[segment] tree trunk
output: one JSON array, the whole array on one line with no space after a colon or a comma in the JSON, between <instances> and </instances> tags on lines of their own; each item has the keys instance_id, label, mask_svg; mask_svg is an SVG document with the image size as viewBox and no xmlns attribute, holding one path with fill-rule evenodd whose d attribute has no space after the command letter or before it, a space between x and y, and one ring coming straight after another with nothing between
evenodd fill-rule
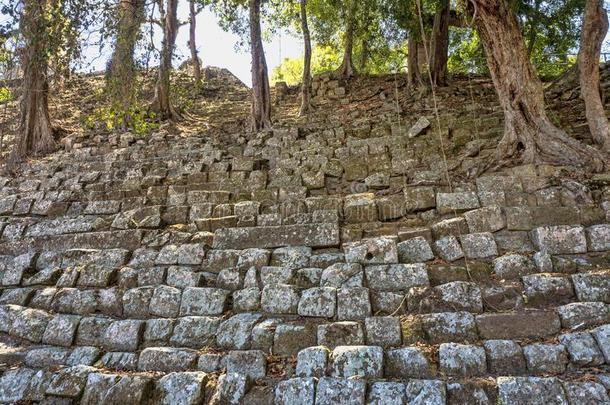
<instances>
[{"instance_id":1,"label":"tree trunk","mask_svg":"<svg viewBox=\"0 0 610 405\"><path fill-rule=\"evenodd\" d=\"M549 163L565 165L586 166L598 170L603 168L604 158L598 151L575 140L551 123L546 113L542 84L534 72L529 60L520 28L516 17L505 0L470 0L470 4L474 6L475 24L485 49L489 68L505 116L505 134L498 147L498 159L512 158L521 163Z\"/></svg>"},{"instance_id":2,"label":"tree trunk","mask_svg":"<svg viewBox=\"0 0 610 405\"><path fill-rule=\"evenodd\" d=\"M170 78L172 67L172 62L176 39L179 26L177 15L178 0L159 0L159 8L161 13L161 17L163 32L162 48L161 50L159 72L155 90L155 107L160 116L159 118L163 120L167 119L171 120L178 119L179 116L172 106L171 99L171 91ZM166 1L166 8L162 5Z\"/></svg>"},{"instance_id":3,"label":"tree trunk","mask_svg":"<svg viewBox=\"0 0 610 405\"><path fill-rule=\"evenodd\" d=\"M447 86L447 67L448 57L450 4L449 0L442 0L437 10L434 20L432 38L430 61L429 62L433 84L437 86Z\"/></svg>"},{"instance_id":4,"label":"tree trunk","mask_svg":"<svg viewBox=\"0 0 610 405\"><path fill-rule=\"evenodd\" d=\"M422 84L421 74L419 60L419 49L418 42L411 33L408 39L408 53L407 57L408 83L411 88L416 87Z\"/></svg>"},{"instance_id":5,"label":"tree trunk","mask_svg":"<svg viewBox=\"0 0 610 405\"><path fill-rule=\"evenodd\" d=\"M30 155L41 155L49 153L55 150L56 145L50 120L48 105L48 81L47 76L48 62L47 37L45 15L46 0L25 0L20 23L20 28L24 43L21 53L21 60L23 72L22 91L20 106L20 123L18 137L12 151L11 162L17 162Z\"/></svg>"},{"instance_id":6,"label":"tree trunk","mask_svg":"<svg viewBox=\"0 0 610 405\"><path fill-rule=\"evenodd\" d=\"M578 66L581 91L581 96L584 100L587 120L593 140L602 147L603 151L610 152L610 124L606 115L600 92L600 81L599 64L601 47L608 30L608 17L602 0L587 0L585 10L581 35L581 42L578 57Z\"/></svg>"},{"instance_id":7,"label":"tree trunk","mask_svg":"<svg viewBox=\"0 0 610 405\"><path fill-rule=\"evenodd\" d=\"M311 83L312 79L311 74L311 70L312 48L307 16L307 0L300 0L300 15L304 44L304 64L301 93L302 97L301 106L299 115L302 116L306 115L311 108Z\"/></svg>"},{"instance_id":8,"label":"tree trunk","mask_svg":"<svg viewBox=\"0 0 610 405\"><path fill-rule=\"evenodd\" d=\"M202 81L201 64L199 59L198 54L196 43L196 22L197 14L195 2L194 0L190 0L189 3L190 25L189 26L189 45L193 70L194 75L196 84L200 85Z\"/></svg>"},{"instance_id":9,"label":"tree trunk","mask_svg":"<svg viewBox=\"0 0 610 405\"><path fill-rule=\"evenodd\" d=\"M267 67L262 41L260 19L260 12L261 0L249 0L249 12L250 34L252 65L252 92L251 127L254 132L271 128L271 108L270 91Z\"/></svg>"},{"instance_id":10,"label":"tree trunk","mask_svg":"<svg viewBox=\"0 0 610 405\"><path fill-rule=\"evenodd\" d=\"M353 45L355 26L355 17L358 0L349 0L348 8L345 22L346 24L345 37L343 61L337 72L338 75L343 78L348 78L355 75L355 69L353 63Z\"/></svg>"},{"instance_id":11,"label":"tree trunk","mask_svg":"<svg viewBox=\"0 0 610 405\"><path fill-rule=\"evenodd\" d=\"M123 130L127 129L131 123L131 111L135 102L137 91L134 85L137 73L134 59L135 47L140 32L140 28L144 18L145 0L120 0L118 9L119 17L117 27L117 33L113 53L108 67L107 86L114 108L120 111Z\"/></svg>"}]
</instances>

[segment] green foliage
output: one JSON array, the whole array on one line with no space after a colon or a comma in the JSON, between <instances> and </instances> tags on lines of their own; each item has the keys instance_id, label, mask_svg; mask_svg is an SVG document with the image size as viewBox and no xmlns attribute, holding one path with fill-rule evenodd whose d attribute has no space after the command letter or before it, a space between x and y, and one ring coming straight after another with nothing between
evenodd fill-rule
<instances>
[{"instance_id":1,"label":"green foliage","mask_svg":"<svg viewBox=\"0 0 610 405\"><path fill-rule=\"evenodd\" d=\"M341 56L340 52L335 48L330 46L314 45L312 51L312 75L314 75L333 70L340 64ZM285 58L280 65L273 69L270 82L284 81L291 85L300 83L303 75L303 57L297 57L295 58Z\"/></svg>"},{"instance_id":2,"label":"green foliage","mask_svg":"<svg viewBox=\"0 0 610 405\"><path fill-rule=\"evenodd\" d=\"M87 130L105 130L111 132L120 128L125 119L123 109L117 109L106 106L102 106L95 109L93 113L85 117L83 125ZM139 108L132 108L129 112L126 120L129 124L129 128L134 134L142 136L150 133L160 127L155 113L151 111L147 111Z\"/></svg>"},{"instance_id":3,"label":"green foliage","mask_svg":"<svg viewBox=\"0 0 610 405\"><path fill-rule=\"evenodd\" d=\"M485 74L488 72L486 64L484 51L478 35L476 31L468 28L456 28L450 30L449 56L448 61L448 69L451 74Z\"/></svg>"},{"instance_id":4,"label":"green foliage","mask_svg":"<svg viewBox=\"0 0 610 405\"><path fill-rule=\"evenodd\" d=\"M14 98L14 96L12 92L9 88L5 87L0 87L0 103L4 103L12 101Z\"/></svg>"}]
</instances>

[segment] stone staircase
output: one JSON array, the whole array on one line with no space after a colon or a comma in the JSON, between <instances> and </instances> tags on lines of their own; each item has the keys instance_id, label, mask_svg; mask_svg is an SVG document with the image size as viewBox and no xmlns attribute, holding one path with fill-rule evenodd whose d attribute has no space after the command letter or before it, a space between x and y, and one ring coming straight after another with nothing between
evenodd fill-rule
<instances>
[{"instance_id":1,"label":"stone staircase","mask_svg":"<svg viewBox=\"0 0 610 405\"><path fill-rule=\"evenodd\" d=\"M445 146L452 151L446 170L434 130L412 131L419 117L402 105L404 123L394 121L392 100L378 96L379 114L371 116L369 106L354 113L353 99L371 97L323 78L316 87L321 109L306 122L280 121L272 132L214 140L203 134L182 137L165 128L145 140L126 133L108 143L92 141L24 166L18 178L0 178L0 364L0 403L168 404L609 404L610 383L610 173L588 174L564 167L522 166L473 179L465 175L496 143L502 120L493 104L482 107L477 120L478 138L469 133L471 111L447 106L442 117ZM350 126L336 117L338 109L351 107L341 117L355 118Z\"/></svg>"}]
</instances>

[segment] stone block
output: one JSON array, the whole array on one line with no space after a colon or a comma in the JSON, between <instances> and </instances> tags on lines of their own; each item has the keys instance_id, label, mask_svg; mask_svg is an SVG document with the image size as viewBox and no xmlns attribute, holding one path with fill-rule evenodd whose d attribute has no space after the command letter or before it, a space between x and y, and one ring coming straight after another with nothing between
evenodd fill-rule
<instances>
[{"instance_id":1,"label":"stone block","mask_svg":"<svg viewBox=\"0 0 610 405\"><path fill-rule=\"evenodd\" d=\"M397 245L399 263L420 263L429 261L434 259L434 254L427 240L424 237L420 236L398 243Z\"/></svg>"},{"instance_id":2,"label":"stone block","mask_svg":"<svg viewBox=\"0 0 610 405\"><path fill-rule=\"evenodd\" d=\"M142 351L139 357L138 364L138 371L155 371L168 372L183 371L191 369L194 369L197 361L197 352L191 350L159 347L152 348L147 348Z\"/></svg>"},{"instance_id":3,"label":"stone block","mask_svg":"<svg viewBox=\"0 0 610 405\"><path fill-rule=\"evenodd\" d=\"M428 360L422 351L415 347L404 347L400 348L387 350L385 360L385 370L386 376L402 379L411 378L428 378L431 376L431 372Z\"/></svg>"},{"instance_id":4,"label":"stone block","mask_svg":"<svg viewBox=\"0 0 610 405\"><path fill-rule=\"evenodd\" d=\"M316 391L316 405L334 405L338 404L347 405L365 405L366 381L359 379L347 379L323 377L319 380Z\"/></svg>"},{"instance_id":5,"label":"stone block","mask_svg":"<svg viewBox=\"0 0 610 405\"><path fill-rule=\"evenodd\" d=\"M363 330L359 322L349 321L343 321L341 322L337 322L319 325L317 331L317 338L318 344L325 347L334 348L338 346L346 346L363 345L365 341Z\"/></svg>"},{"instance_id":6,"label":"stone block","mask_svg":"<svg viewBox=\"0 0 610 405\"><path fill-rule=\"evenodd\" d=\"M528 371L533 374L560 374L565 372L568 361L567 353L565 347L562 345L548 344L532 344L523 347L524 356L526 360Z\"/></svg>"},{"instance_id":7,"label":"stone block","mask_svg":"<svg viewBox=\"0 0 610 405\"><path fill-rule=\"evenodd\" d=\"M504 404L536 405L541 404L568 405L569 403L565 395L561 382L556 378L526 377L499 377L497 381L499 393L499 401Z\"/></svg>"},{"instance_id":8,"label":"stone block","mask_svg":"<svg viewBox=\"0 0 610 405\"><path fill-rule=\"evenodd\" d=\"M491 233L474 233L472 234L467 234L460 237L462 248L466 257L470 259L479 259L496 256L498 255L497 245Z\"/></svg>"},{"instance_id":9,"label":"stone block","mask_svg":"<svg viewBox=\"0 0 610 405\"><path fill-rule=\"evenodd\" d=\"M346 262L350 263L371 264L391 264L398 263L398 256L395 238L382 237L378 238L365 239L361 241L345 244L343 246Z\"/></svg>"},{"instance_id":10,"label":"stone block","mask_svg":"<svg viewBox=\"0 0 610 405\"><path fill-rule=\"evenodd\" d=\"M470 345L466 345L454 343L444 343L440 345L439 353L440 371L448 375L460 377L471 377L484 375L487 370L485 349L481 347Z\"/></svg>"},{"instance_id":11,"label":"stone block","mask_svg":"<svg viewBox=\"0 0 610 405\"><path fill-rule=\"evenodd\" d=\"M495 375L522 375L526 373L526 364L522 349L517 343L511 340L487 340L484 343L489 372Z\"/></svg>"},{"instance_id":12,"label":"stone block","mask_svg":"<svg viewBox=\"0 0 610 405\"><path fill-rule=\"evenodd\" d=\"M342 288L337 291L337 318L340 320L361 320L371 315L371 307L369 294L369 290L367 288L357 287L352 288Z\"/></svg>"},{"instance_id":13,"label":"stone block","mask_svg":"<svg viewBox=\"0 0 610 405\"><path fill-rule=\"evenodd\" d=\"M336 289L331 287L320 287L308 289L303 291L298 305L298 314L302 316L331 318L335 315L336 303Z\"/></svg>"},{"instance_id":14,"label":"stone block","mask_svg":"<svg viewBox=\"0 0 610 405\"><path fill-rule=\"evenodd\" d=\"M482 339L540 339L557 334L561 328L560 320L556 312L553 311L533 310L509 313L486 314L478 315L476 318L477 328Z\"/></svg>"},{"instance_id":15,"label":"stone block","mask_svg":"<svg viewBox=\"0 0 610 405\"><path fill-rule=\"evenodd\" d=\"M298 352L297 358L296 375L300 377L314 377L319 378L325 376L328 362L329 350L326 346L315 346L313 347L306 348Z\"/></svg>"},{"instance_id":16,"label":"stone block","mask_svg":"<svg viewBox=\"0 0 610 405\"><path fill-rule=\"evenodd\" d=\"M386 347L395 347L400 346L402 342L400 320L398 317L381 317L377 316L375 317L370 317L365 319L365 323L366 341L367 345Z\"/></svg>"},{"instance_id":17,"label":"stone block","mask_svg":"<svg viewBox=\"0 0 610 405\"><path fill-rule=\"evenodd\" d=\"M587 252L587 243L584 228L580 226L559 225L561 226L546 226L537 228L532 231L532 239L539 250L552 254L578 254Z\"/></svg>"}]
</instances>

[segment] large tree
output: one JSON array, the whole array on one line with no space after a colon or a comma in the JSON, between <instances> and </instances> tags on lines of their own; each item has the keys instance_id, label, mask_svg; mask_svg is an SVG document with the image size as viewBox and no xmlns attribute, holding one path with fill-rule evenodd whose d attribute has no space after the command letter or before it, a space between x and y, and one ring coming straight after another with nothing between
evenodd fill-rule
<instances>
[{"instance_id":1,"label":"large tree","mask_svg":"<svg viewBox=\"0 0 610 405\"><path fill-rule=\"evenodd\" d=\"M130 126L132 110L135 103L137 90L135 86L137 71L135 59L135 52L136 44L140 35L141 26L144 22L145 6L145 0L119 0L117 4L117 11L116 34L113 52L108 66L107 79L107 87L114 108L119 112L123 129L125 130Z\"/></svg>"},{"instance_id":2,"label":"large tree","mask_svg":"<svg viewBox=\"0 0 610 405\"><path fill-rule=\"evenodd\" d=\"M449 42L450 5L450 0L439 0L433 24L429 67L432 79L434 85L443 86L447 85L447 69Z\"/></svg>"},{"instance_id":3,"label":"large tree","mask_svg":"<svg viewBox=\"0 0 610 405\"><path fill-rule=\"evenodd\" d=\"M603 6L603 0L587 0L584 14L580 48L578 56L578 66L581 91L581 95L585 104L587 121L594 141L601 146L603 150L610 152L610 124L606 115L600 92L600 81L599 64L601 47L608 30L608 18L607 13Z\"/></svg>"},{"instance_id":4,"label":"large tree","mask_svg":"<svg viewBox=\"0 0 610 405\"><path fill-rule=\"evenodd\" d=\"M300 115L303 116L311 109L311 83L312 79L311 74L311 68L312 50L311 39L307 16L307 0L300 0L299 4L300 6L300 13L301 27L304 43L304 63L301 95L302 101L301 99Z\"/></svg>"},{"instance_id":5,"label":"large tree","mask_svg":"<svg viewBox=\"0 0 610 405\"><path fill-rule=\"evenodd\" d=\"M342 78L348 78L355 75L355 70L353 60L353 55L354 39L357 21L356 22L357 14L356 16L359 0L347 0L347 9L346 9L344 22L345 26L344 45L344 51L342 63L337 72Z\"/></svg>"},{"instance_id":6,"label":"large tree","mask_svg":"<svg viewBox=\"0 0 610 405\"><path fill-rule=\"evenodd\" d=\"M261 0L249 0L249 17L250 39L252 66L252 91L251 126L253 131L271 128L271 108L270 91L267 66L262 39L260 18L261 8Z\"/></svg>"},{"instance_id":7,"label":"large tree","mask_svg":"<svg viewBox=\"0 0 610 405\"><path fill-rule=\"evenodd\" d=\"M175 110L171 101L171 88L170 79L172 68L172 63L178 30L180 25L178 19L177 11L178 7L178 0L157 0L160 14L160 23L163 33L162 45L160 55L160 63L158 77L155 89L155 99L153 105L159 114L161 119L175 119L179 118L179 114Z\"/></svg>"},{"instance_id":8,"label":"large tree","mask_svg":"<svg viewBox=\"0 0 610 405\"><path fill-rule=\"evenodd\" d=\"M191 55L191 62L193 70L193 74L197 85L200 85L202 81L201 63L198 54L196 39L197 15L202 9L197 7L195 0L189 0L189 41L188 43Z\"/></svg>"},{"instance_id":9,"label":"large tree","mask_svg":"<svg viewBox=\"0 0 610 405\"><path fill-rule=\"evenodd\" d=\"M505 124L505 134L498 147L498 158L509 159L523 163L538 163L542 162L580 166L586 166L600 170L604 164L604 157L596 150L580 143L569 136L551 122L546 113L542 84L533 69L529 59L518 21L507 0L469 0L474 22L486 52L488 66L504 112Z\"/></svg>"},{"instance_id":10,"label":"large tree","mask_svg":"<svg viewBox=\"0 0 610 405\"><path fill-rule=\"evenodd\" d=\"M42 155L53 151L56 146L49 114L48 103L48 82L47 73L48 69L49 41L48 22L46 18L46 8L48 4L46 0L24 0L20 21L20 30L23 42L23 46L20 51L21 63L23 74L20 110L19 132L12 152L11 161L18 161L30 155Z\"/></svg>"}]
</instances>

